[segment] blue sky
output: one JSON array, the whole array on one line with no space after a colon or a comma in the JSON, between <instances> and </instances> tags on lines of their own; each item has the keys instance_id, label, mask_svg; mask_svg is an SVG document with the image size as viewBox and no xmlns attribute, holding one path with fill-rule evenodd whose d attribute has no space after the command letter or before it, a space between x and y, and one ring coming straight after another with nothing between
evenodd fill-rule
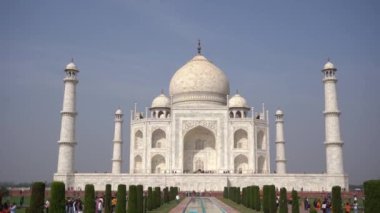
<instances>
[{"instance_id":1,"label":"blue sky","mask_svg":"<svg viewBox=\"0 0 380 213\"><path fill-rule=\"evenodd\" d=\"M339 107L341 111L341 129L344 146L344 163L346 173L350 176L350 182L355 184L371 178L380 178L380 158L378 152L380 148L380 103L379 99L380 35L380 4L376 1L298 1L294 0L286 1L123 1L119 0L101 1L33 1L9 0L0 2L0 72L4 75L0 79L0 169L0 181L19 181L51 180L56 169L60 123L60 111L62 106L64 67L73 56L80 70L77 103L78 114L77 125L76 167L79 172L111 171L113 125L113 113L119 105L125 113L124 138L124 160L129 160L129 111L137 101L139 110L144 111L163 88L167 93L171 76L196 53L197 39L201 39L203 54L221 68L229 78L231 94L237 89L254 108L260 108L263 102L271 112L271 165L274 170L274 111L279 107L285 112L285 138L289 172L321 172L325 170L323 103L322 67L329 56L337 67ZM128 165L125 161L123 170L127 171Z\"/></svg>"}]
</instances>

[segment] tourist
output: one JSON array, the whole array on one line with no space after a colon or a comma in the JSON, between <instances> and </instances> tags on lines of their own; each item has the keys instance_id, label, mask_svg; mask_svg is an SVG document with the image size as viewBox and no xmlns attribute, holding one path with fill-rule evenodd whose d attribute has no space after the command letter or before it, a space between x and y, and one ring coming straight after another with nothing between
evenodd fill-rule
<instances>
[{"instance_id":1,"label":"tourist","mask_svg":"<svg viewBox=\"0 0 380 213\"><path fill-rule=\"evenodd\" d=\"M45 205L45 209L46 213L50 213L49 212L50 203L49 200L46 200Z\"/></svg>"},{"instance_id":2,"label":"tourist","mask_svg":"<svg viewBox=\"0 0 380 213\"><path fill-rule=\"evenodd\" d=\"M307 210L311 207L310 206L309 202L308 197L305 197L304 202L304 209ZM314 203L314 207L317 207L315 206L316 204L315 205ZM315 203L315 201L313 202Z\"/></svg>"},{"instance_id":3,"label":"tourist","mask_svg":"<svg viewBox=\"0 0 380 213\"><path fill-rule=\"evenodd\" d=\"M17 207L15 203L13 203L10 209L10 213L16 213L16 211Z\"/></svg>"},{"instance_id":4,"label":"tourist","mask_svg":"<svg viewBox=\"0 0 380 213\"><path fill-rule=\"evenodd\" d=\"M349 202L346 202L345 207L345 213L350 213L351 211L351 206Z\"/></svg>"},{"instance_id":5,"label":"tourist","mask_svg":"<svg viewBox=\"0 0 380 213\"><path fill-rule=\"evenodd\" d=\"M102 213L103 205L102 200L100 197L97 201L97 206L96 204L97 208L97 212L99 213Z\"/></svg>"}]
</instances>

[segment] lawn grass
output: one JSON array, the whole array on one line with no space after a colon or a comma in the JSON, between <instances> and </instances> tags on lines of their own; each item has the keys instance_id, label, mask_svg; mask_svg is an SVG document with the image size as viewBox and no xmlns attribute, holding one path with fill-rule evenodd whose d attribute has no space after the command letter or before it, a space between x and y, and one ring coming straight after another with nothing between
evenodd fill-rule
<instances>
[{"instance_id":1,"label":"lawn grass","mask_svg":"<svg viewBox=\"0 0 380 213\"><path fill-rule=\"evenodd\" d=\"M257 211L246 207L240 204L238 204L232 201L233 200L226 199L222 197L217 197L217 199L218 199L222 202L231 207L239 211L239 212L250 213L257 213Z\"/></svg>"},{"instance_id":2,"label":"lawn grass","mask_svg":"<svg viewBox=\"0 0 380 213\"><path fill-rule=\"evenodd\" d=\"M182 198L179 202L175 200L168 202L170 203L165 203L163 204L158 208L151 211L147 211L147 213L167 213L172 209L176 207L182 200Z\"/></svg>"}]
</instances>

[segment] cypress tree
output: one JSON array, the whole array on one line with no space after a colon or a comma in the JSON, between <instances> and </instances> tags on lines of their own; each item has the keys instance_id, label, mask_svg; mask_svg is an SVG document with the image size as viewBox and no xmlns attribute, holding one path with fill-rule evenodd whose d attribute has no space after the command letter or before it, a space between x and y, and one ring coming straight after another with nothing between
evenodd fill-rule
<instances>
[{"instance_id":1,"label":"cypress tree","mask_svg":"<svg viewBox=\"0 0 380 213\"><path fill-rule=\"evenodd\" d=\"M143 193L143 185L137 185L137 195L136 193L137 199L137 212L139 213L143 213L143 198L144 200Z\"/></svg>"},{"instance_id":2,"label":"cypress tree","mask_svg":"<svg viewBox=\"0 0 380 213\"><path fill-rule=\"evenodd\" d=\"M380 208L380 201L379 203L380 197L380 180L368 180L363 183L364 189L365 200L364 201L365 212L375 212L379 210Z\"/></svg>"},{"instance_id":3,"label":"cypress tree","mask_svg":"<svg viewBox=\"0 0 380 213\"><path fill-rule=\"evenodd\" d=\"M50 208L49 210L54 213L65 213L65 184L62 182L57 182L55 181L51 183L51 195Z\"/></svg>"},{"instance_id":4,"label":"cypress tree","mask_svg":"<svg viewBox=\"0 0 380 213\"><path fill-rule=\"evenodd\" d=\"M91 213L95 212L95 194L94 185L90 184L86 184L85 187L85 191L84 208L84 213Z\"/></svg>"},{"instance_id":5,"label":"cypress tree","mask_svg":"<svg viewBox=\"0 0 380 213\"><path fill-rule=\"evenodd\" d=\"M172 185L169 189L169 197L170 201L174 200L175 198L174 186L173 188Z\"/></svg>"},{"instance_id":6,"label":"cypress tree","mask_svg":"<svg viewBox=\"0 0 380 213\"><path fill-rule=\"evenodd\" d=\"M111 186L110 184L106 184L105 192L104 207L104 212L107 213L111 213L112 209L111 201L112 197Z\"/></svg>"},{"instance_id":7,"label":"cypress tree","mask_svg":"<svg viewBox=\"0 0 380 213\"><path fill-rule=\"evenodd\" d=\"M228 187L224 187L223 196L226 200L228 197Z\"/></svg>"},{"instance_id":8,"label":"cypress tree","mask_svg":"<svg viewBox=\"0 0 380 213\"><path fill-rule=\"evenodd\" d=\"M268 188L269 192L269 211L270 213L274 213L277 212L276 195L275 187L274 185L270 185Z\"/></svg>"},{"instance_id":9,"label":"cypress tree","mask_svg":"<svg viewBox=\"0 0 380 213\"><path fill-rule=\"evenodd\" d=\"M246 206L246 201L245 203L246 195L246 187L244 187L243 189L242 187L242 191L241 204L244 206Z\"/></svg>"},{"instance_id":10,"label":"cypress tree","mask_svg":"<svg viewBox=\"0 0 380 213\"><path fill-rule=\"evenodd\" d=\"M44 202L45 196L45 183L41 182L36 182L32 184L32 189L30 201L29 212L38 213L43 213L44 209L44 205L45 201Z\"/></svg>"},{"instance_id":11,"label":"cypress tree","mask_svg":"<svg viewBox=\"0 0 380 213\"><path fill-rule=\"evenodd\" d=\"M292 213L299 213L299 205L298 194L296 190L293 190L292 193Z\"/></svg>"},{"instance_id":12,"label":"cypress tree","mask_svg":"<svg viewBox=\"0 0 380 213\"><path fill-rule=\"evenodd\" d=\"M288 209L287 194L286 188L281 188L280 191L280 198L279 203L280 213L288 213Z\"/></svg>"},{"instance_id":13,"label":"cypress tree","mask_svg":"<svg viewBox=\"0 0 380 213\"><path fill-rule=\"evenodd\" d=\"M341 191L341 187L339 186L333 186L332 189L332 209L334 213L341 213L343 212L342 205Z\"/></svg>"},{"instance_id":14,"label":"cypress tree","mask_svg":"<svg viewBox=\"0 0 380 213\"><path fill-rule=\"evenodd\" d=\"M153 194L152 187L148 187L148 191L147 206L147 210L151 211L153 208Z\"/></svg>"},{"instance_id":15,"label":"cypress tree","mask_svg":"<svg viewBox=\"0 0 380 213\"><path fill-rule=\"evenodd\" d=\"M128 197L128 213L137 213L137 189L136 185L131 185L129 186Z\"/></svg>"},{"instance_id":16,"label":"cypress tree","mask_svg":"<svg viewBox=\"0 0 380 213\"><path fill-rule=\"evenodd\" d=\"M257 211L260 211L261 209L260 194L260 190L259 186L254 186L254 187L253 191L254 190L256 195L255 200L254 204L255 203L254 209Z\"/></svg>"},{"instance_id":17,"label":"cypress tree","mask_svg":"<svg viewBox=\"0 0 380 213\"><path fill-rule=\"evenodd\" d=\"M264 213L269 213L269 198L270 200L269 192L270 194L269 190L269 186L268 185L264 185L263 188L263 209Z\"/></svg>"},{"instance_id":18,"label":"cypress tree","mask_svg":"<svg viewBox=\"0 0 380 213\"><path fill-rule=\"evenodd\" d=\"M160 187L155 187L154 194L155 192L154 204L155 202L154 206L156 206L153 208L157 208L161 206L161 191Z\"/></svg>"},{"instance_id":19,"label":"cypress tree","mask_svg":"<svg viewBox=\"0 0 380 213\"><path fill-rule=\"evenodd\" d=\"M117 213L126 213L126 185L122 184L118 185L117 195L116 212Z\"/></svg>"},{"instance_id":20,"label":"cypress tree","mask_svg":"<svg viewBox=\"0 0 380 213\"><path fill-rule=\"evenodd\" d=\"M236 192L236 203L239 204L241 203L241 194L240 187L237 187Z\"/></svg>"},{"instance_id":21,"label":"cypress tree","mask_svg":"<svg viewBox=\"0 0 380 213\"><path fill-rule=\"evenodd\" d=\"M248 190L247 194L248 192L248 200L247 205L248 203L247 207L253 209L254 205L254 195L255 197L254 193L253 186L249 186L247 192Z\"/></svg>"}]
</instances>

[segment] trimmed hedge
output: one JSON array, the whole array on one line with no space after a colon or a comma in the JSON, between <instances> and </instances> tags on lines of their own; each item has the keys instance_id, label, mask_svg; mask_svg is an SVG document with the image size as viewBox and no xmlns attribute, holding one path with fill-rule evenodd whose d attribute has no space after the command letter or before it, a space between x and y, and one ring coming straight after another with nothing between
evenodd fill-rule
<instances>
[{"instance_id":1,"label":"trimmed hedge","mask_svg":"<svg viewBox=\"0 0 380 213\"><path fill-rule=\"evenodd\" d=\"M106 184L105 192L104 207L104 212L107 213L111 213L112 209L112 204L111 206L112 198L111 186L110 184Z\"/></svg>"},{"instance_id":2,"label":"trimmed hedge","mask_svg":"<svg viewBox=\"0 0 380 213\"><path fill-rule=\"evenodd\" d=\"M275 187L274 185L270 185L269 188L269 211L270 213L274 213L277 212L276 198L276 194Z\"/></svg>"},{"instance_id":3,"label":"trimmed hedge","mask_svg":"<svg viewBox=\"0 0 380 213\"><path fill-rule=\"evenodd\" d=\"M95 201L95 194L94 185L92 184L86 184L85 186L85 190L84 207L84 213L91 213L95 212L95 206L96 208Z\"/></svg>"},{"instance_id":4,"label":"trimmed hedge","mask_svg":"<svg viewBox=\"0 0 380 213\"><path fill-rule=\"evenodd\" d=\"M288 213L288 205L287 196L287 192L286 188L281 188L280 191L279 209L279 212L282 213Z\"/></svg>"},{"instance_id":5,"label":"trimmed hedge","mask_svg":"<svg viewBox=\"0 0 380 213\"><path fill-rule=\"evenodd\" d=\"M117 213L126 213L126 185L122 184L118 185L117 195L116 212Z\"/></svg>"},{"instance_id":6,"label":"trimmed hedge","mask_svg":"<svg viewBox=\"0 0 380 213\"><path fill-rule=\"evenodd\" d=\"M155 187L154 194L154 209L160 207L161 205L161 188L159 187Z\"/></svg>"},{"instance_id":7,"label":"trimmed hedge","mask_svg":"<svg viewBox=\"0 0 380 213\"><path fill-rule=\"evenodd\" d=\"M38 213L42 213L44 212L45 194L45 183L41 182L36 182L32 184L32 189L30 201L29 212Z\"/></svg>"},{"instance_id":8,"label":"trimmed hedge","mask_svg":"<svg viewBox=\"0 0 380 213\"><path fill-rule=\"evenodd\" d=\"M380 180L368 180L363 183L364 189L365 200L364 201L365 212L370 212L368 213L377 212L380 208Z\"/></svg>"},{"instance_id":9,"label":"trimmed hedge","mask_svg":"<svg viewBox=\"0 0 380 213\"><path fill-rule=\"evenodd\" d=\"M148 191L147 206L147 210L151 211L153 209L154 203L154 198L153 194L152 187L148 187Z\"/></svg>"},{"instance_id":10,"label":"trimmed hedge","mask_svg":"<svg viewBox=\"0 0 380 213\"><path fill-rule=\"evenodd\" d=\"M144 197L143 196L143 185L137 185L137 211L138 213L142 213L144 209L143 202Z\"/></svg>"},{"instance_id":11,"label":"trimmed hedge","mask_svg":"<svg viewBox=\"0 0 380 213\"><path fill-rule=\"evenodd\" d=\"M131 213L137 213L137 189L136 185L131 185L129 186L128 197L128 211L126 212Z\"/></svg>"},{"instance_id":12,"label":"trimmed hedge","mask_svg":"<svg viewBox=\"0 0 380 213\"><path fill-rule=\"evenodd\" d=\"M339 186L333 186L332 189L332 211L335 213L342 213L343 211L342 204L341 191L341 187Z\"/></svg>"},{"instance_id":13,"label":"trimmed hedge","mask_svg":"<svg viewBox=\"0 0 380 213\"><path fill-rule=\"evenodd\" d=\"M270 194L269 189L269 185L264 185L263 188L263 209L264 213L269 213L269 206L270 200L269 202L270 197L269 192Z\"/></svg>"},{"instance_id":14,"label":"trimmed hedge","mask_svg":"<svg viewBox=\"0 0 380 213\"><path fill-rule=\"evenodd\" d=\"M292 213L298 213L300 212L299 207L298 192L296 190L292 190Z\"/></svg>"},{"instance_id":15,"label":"trimmed hedge","mask_svg":"<svg viewBox=\"0 0 380 213\"><path fill-rule=\"evenodd\" d=\"M51 191L50 208L49 210L54 213L65 213L65 202L66 204L65 197L65 184L62 182L57 182L55 181L51 183Z\"/></svg>"},{"instance_id":16,"label":"trimmed hedge","mask_svg":"<svg viewBox=\"0 0 380 213\"><path fill-rule=\"evenodd\" d=\"M223 197L227 199L228 197L228 187L224 187L223 196Z\"/></svg>"},{"instance_id":17,"label":"trimmed hedge","mask_svg":"<svg viewBox=\"0 0 380 213\"><path fill-rule=\"evenodd\" d=\"M260 211L261 209L260 189L259 186L254 186L253 189L255 195L254 208L256 211Z\"/></svg>"}]
</instances>

